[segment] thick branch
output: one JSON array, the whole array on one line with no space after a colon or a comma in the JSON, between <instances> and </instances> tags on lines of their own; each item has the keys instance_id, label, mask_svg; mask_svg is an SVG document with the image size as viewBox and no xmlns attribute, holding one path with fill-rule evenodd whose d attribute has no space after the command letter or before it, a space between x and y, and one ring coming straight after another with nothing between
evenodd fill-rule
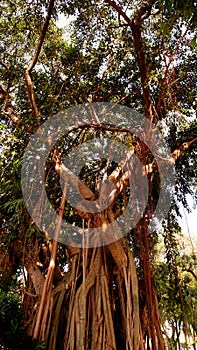
<instances>
[{"instance_id":1,"label":"thick branch","mask_svg":"<svg viewBox=\"0 0 197 350\"><path fill-rule=\"evenodd\" d=\"M148 84L148 72L145 54L144 52L142 39L141 30L141 25L137 23L136 25L134 21L131 27L134 40L135 51L136 51L141 80L143 95L144 106L145 112L146 117L151 121L153 120L152 113L152 106L150 90Z\"/></svg>"},{"instance_id":2,"label":"thick branch","mask_svg":"<svg viewBox=\"0 0 197 350\"><path fill-rule=\"evenodd\" d=\"M128 179L129 179L129 175L128 171L123 171L126 165L128 167L129 161L130 163L132 158L135 151L131 151L127 156L126 160L120 162L114 171L110 175L107 180L102 183L100 194L100 199L109 198L111 203L115 201L120 192L129 184ZM74 188L79 191L79 192L84 199L90 201L94 201L98 198L85 183L78 178L75 174L62 164L57 161L55 165L55 170L57 174L63 176L64 180L69 182L72 186Z\"/></svg>"},{"instance_id":3,"label":"thick branch","mask_svg":"<svg viewBox=\"0 0 197 350\"><path fill-rule=\"evenodd\" d=\"M78 190L79 188L79 191L84 199L91 201L94 201L95 199L95 194L91 191L89 187L82 182L75 174L62 164L60 165L56 164L55 169L58 174L61 175L64 179L69 181L69 182L73 187L74 188Z\"/></svg>"},{"instance_id":4,"label":"thick branch","mask_svg":"<svg viewBox=\"0 0 197 350\"><path fill-rule=\"evenodd\" d=\"M25 262L25 268L27 269L27 273L28 272L34 287L35 288L36 296L40 297L42 295L44 284L44 278L41 271L38 266L37 266L31 262L26 259Z\"/></svg>"},{"instance_id":5,"label":"thick branch","mask_svg":"<svg viewBox=\"0 0 197 350\"><path fill-rule=\"evenodd\" d=\"M41 31L40 35L35 52L33 57L30 63L25 72L25 76L28 92L29 97L31 105L32 111L34 117L38 117L39 113L37 105L35 99L34 93L33 86L30 74L35 65L36 65L41 49L48 27L52 12L54 4L54 0L51 0L49 4L49 5L46 18Z\"/></svg>"},{"instance_id":6,"label":"thick branch","mask_svg":"<svg viewBox=\"0 0 197 350\"><path fill-rule=\"evenodd\" d=\"M152 121L153 120L152 113L152 107L151 96L148 84L148 72L146 60L143 45L141 31L141 24L144 19L148 18L151 14L151 9L153 5L156 1L152 0L140 8L131 20L122 9L121 7L117 5L115 1L107 0L105 1L116 10L119 16L123 17L126 22L131 29L133 34L135 50L137 55L138 64L140 72L141 82L142 86L145 114L148 119Z\"/></svg>"},{"instance_id":7,"label":"thick branch","mask_svg":"<svg viewBox=\"0 0 197 350\"><path fill-rule=\"evenodd\" d=\"M197 143L197 138L194 138L193 140L186 142L185 142L171 153L169 158L160 158L160 165L164 167L165 167L166 164L170 162L171 163L175 163L181 155L194 145ZM153 171L157 168L157 164L154 162L150 163L145 166L145 173L148 174L153 173Z\"/></svg>"},{"instance_id":8,"label":"thick branch","mask_svg":"<svg viewBox=\"0 0 197 350\"><path fill-rule=\"evenodd\" d=\"M137 12L132 21L131 28L134 40L135 51L136 51L141 80L142 87L143 93L143 97L145 113L146 117L151 121L153 121L152 108L152 103L150 91L148 84L148 71L146 59L144 51L142 36L141 27L141 23L147 18L151 15L151 10L153 5L156 1L155 0L151 0L146 4L141 7Z\"/></svg>"}]
</instances>

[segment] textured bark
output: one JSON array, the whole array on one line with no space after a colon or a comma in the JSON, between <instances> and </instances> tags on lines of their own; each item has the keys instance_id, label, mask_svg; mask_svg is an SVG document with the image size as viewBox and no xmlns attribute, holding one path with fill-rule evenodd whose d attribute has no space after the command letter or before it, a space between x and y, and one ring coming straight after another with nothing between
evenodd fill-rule
<instances>
[{"instance_id":1,"label":"textured bark","mask_svg":"<svg viewBox=\"0 0 197 350\"><path fill-rule=\"evenodd\" d=\"M25 267L33 284L34 290L35 288L36 295L38 298L41 297L43 291L44 283L45 279L44 279L43 275L38 266L35 265L31 262L25 264Z\"/></svg>"}]
</instances>

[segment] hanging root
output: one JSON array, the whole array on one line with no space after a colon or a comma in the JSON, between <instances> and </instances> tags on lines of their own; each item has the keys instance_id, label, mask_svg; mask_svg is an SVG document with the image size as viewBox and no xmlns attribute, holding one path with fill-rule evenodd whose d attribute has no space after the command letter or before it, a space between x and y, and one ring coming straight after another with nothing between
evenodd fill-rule
<instances>
[{"instance_id":1,"label":"hanging root","mask_svg":"<svg viewBox=\"0 0 197 350\"><path fill-rule=\"evenodd\" d=\"M113 350L117 350L116 327L114 315L118 307L121 311L120 318L124 335L122 347L129 350L143 350L144 348L140 325L138 295L138 285L135 265L132 253L124 250L127 258L127 264L120 266L116 265L115 274L111 274L111 271L106 264L106 259L111 247L102 247L91 250L87 250L87 258L85 268L86 274L83 278L83 249L80 254L76 254L73 258L72 264L73 269L53 291L52 295L53 299L53 317L50 325L50 329L47 333L47 349L82 350L102 350L106 349ZM113 295L118 291L118 299ZM116 292L114 289L114 283L117 283ZM123 247L122 243L119 240L119 244Z\"/></svg>"}]
</instances>

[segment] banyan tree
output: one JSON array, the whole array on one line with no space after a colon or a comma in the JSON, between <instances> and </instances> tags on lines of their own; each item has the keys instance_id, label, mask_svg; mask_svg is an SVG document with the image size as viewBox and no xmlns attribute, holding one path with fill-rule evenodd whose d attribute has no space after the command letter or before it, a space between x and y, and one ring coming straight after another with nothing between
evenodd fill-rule
<instances>
[{"instance_id":1,"label":"banyan tree","mask_svg":"<svg viewBox=\"0 0 197 350\"><path fill-rule=\"evenodd\" d=\"M186 184L181 176L181 156L184 160L184 171L191 165L197 140L195 133L195 122L187 120L188 113L193 114L193 76L188 78L187 73L193 60L192 32L195 21L193 4L181 5L174 1L147 1L119 2L105 0L100 2L54 1L44 4L24 1L20 8L5 0L5 9L12 20L7 38L9 49L2 48L3 58L0 63L4 80L1 89L2 125L8 124L5 134L9 142L4 145L3 151L11 156L9 165L4 164L3 180L9 199L3 196L2 239L9 252L0 263L13 274L19 266L23 272L23 301L26 333L44 344L47 350L100 350L109 349L124 350L166 349L167 345L161 322L154 275L155 247L161 225L169 222L169 213L172 204L176 209L176 201ZM73 20L72 35L74 40L70 43L62 29L57 27L57 19L60 12L65 20L69 14ZM185 102L179 90L187 92L188 80L191 86ZM20 188L6 181L13 176ZM14 70L10 56L13 51L16 55ZM193 182L194 175L191 169L188 175ZM183 51L188 45L188 55L184 56ZM13 135L14 147L9 138L9 134ZM4 37L7 24L3 22ZM19 35L15 28L22 30Z\"/></svg>"}]
</instances>

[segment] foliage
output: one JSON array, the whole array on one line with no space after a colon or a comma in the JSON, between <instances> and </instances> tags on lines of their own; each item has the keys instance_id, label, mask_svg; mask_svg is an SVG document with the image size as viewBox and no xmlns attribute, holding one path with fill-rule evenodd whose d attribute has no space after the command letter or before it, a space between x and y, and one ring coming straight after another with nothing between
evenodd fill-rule
<instances>
[{"instance_id":1,"label":"foliage","mask_svg":"<svg viewBox=\"0 0 197 350\"><path fill-rule=\"evenodd\" d=\"M0 333L0 348L5 348L11 350L21 349L39 350L43 349L43 345L35 340L33 342L32 338L26 335L23 323L24 312L22 306L22 301L21 296L18 289L18 282L14 281L9 282L9 288L4 290L5 283L1 277L0 284L0 322L1 326Z\"/></svg>"},{"instance_id":2,"label":"foliage","mask_svg":"<svg viewBox=\"0 0 197 350\"><path fill-rule=\"evenodd\" d=\"M186 242L186 236L181 237L182 235L178 226L174 225L175 218L171 215L168 219L168 222L165 227L163 247L160 251L160 258L156 253L156 263L154 268L155 272L155 280L158 296L161 318L164 331L167 336L167 338L173 349L176 349L178 344L180 345L180 338L181 334L185 334L185 345L186 347L189 336L194 344L197 334L196 322L197 316L197 298L196 289L197 285L196 264L196 241L193 242L195 248L195 252L191 246L191 242L187 242L187 251L184 253Z\"/></svg>"}]
</instances>

